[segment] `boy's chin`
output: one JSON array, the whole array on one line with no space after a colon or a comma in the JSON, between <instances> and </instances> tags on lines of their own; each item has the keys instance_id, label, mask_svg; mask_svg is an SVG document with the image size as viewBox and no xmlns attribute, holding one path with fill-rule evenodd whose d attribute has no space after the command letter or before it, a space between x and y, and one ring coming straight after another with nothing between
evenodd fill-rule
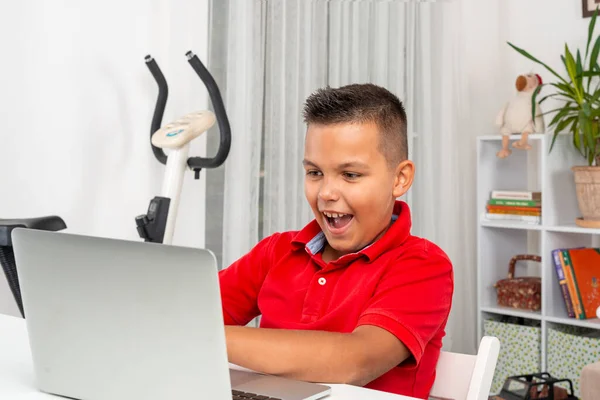
<instances>
[{"instance_id":1,"label":"boy's chin","mask_svg":"<svg viewBox=\"0 0 600 400\"><path fill-rule=\"evenodd\" d=\"M341 243L341 241L337 240L331 240L327 237L328 243L328 244L340 257L347 254L355 253L361 250L360 246L353 245L348 243Z\"/></svg>"}]
</instances>

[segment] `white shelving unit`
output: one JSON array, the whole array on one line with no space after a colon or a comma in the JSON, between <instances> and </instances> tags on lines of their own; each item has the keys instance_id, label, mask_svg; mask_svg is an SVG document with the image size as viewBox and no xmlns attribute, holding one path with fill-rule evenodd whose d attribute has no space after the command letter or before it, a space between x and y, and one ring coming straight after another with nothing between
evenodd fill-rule
<instances>
[{"instance_id":1,"label":"white shelving unit","mask_svg":"<svg viewBox=\"0 0 600 400\"><path fill-rule=\"evenodd\" d=\"M568 317L551 254L552 249L582 246L600 247L600 229L587 229L576 226L575 221L579 214L571 165L584 165L585 161L572 146L570 136L559 135L553 149L549 152L552 134L535 134L528 137L533 149L527 151L514 149L509 157L502 159L496 158L496 153L501 147L501 135L478 136L477 151L478 167L477 171L478 243L477 276L478 288L478 337L482 337L484 320L497 315L517 316L541 322L542 372L546 369L548 328L558 324L600 329L600 319L580 320ZM540 312L531 312L506 308L497 306L494 282L507 277L509 260L514 254L539 254L542 258L542 263L528 262L525 266L517 265L515 276L540 276L542 283L542 307ZM492 190L509 190L542 191L542 212L541 223L537 225L510 221L485 221L485 206ZM511 139L511 143L520 137L515 134Z\"/></svg>"}]
</instances>

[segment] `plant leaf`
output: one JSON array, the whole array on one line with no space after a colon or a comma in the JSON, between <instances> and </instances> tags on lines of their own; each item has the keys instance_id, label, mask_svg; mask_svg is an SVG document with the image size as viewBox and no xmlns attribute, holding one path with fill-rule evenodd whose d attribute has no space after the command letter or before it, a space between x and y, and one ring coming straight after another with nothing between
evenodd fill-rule
<instances>
[{"instance_id":1,"label":"plant leaf","mask_svg":"<svg viewBox=\"0 0 600 400\"><path fill-rule=\"evenodd\" d=\"M572 116L570 117L565 119L561 119L557 125L555 132L562 132L567 126L573 122L573 120L577 120L578 117L576 116Z\"/></svg>"},{"instance_id":2,"label":"plant leaf","mask_svg":"<svg viewBox=\"0 0 600 400\"><path fill-rule=\"evenodd\" d=\"M554 131L552 141L550 147L549 152L551 152L555 143L556 139L559 134L559 132L558 131Z\"/></svg>"},{"instance_id":3,"label":"plant leaf","mask_svg":"<svg viewBox=\"0 0 600 400\"><path fill-rule=\"evenodd\" d=\"M583 71L581 74L582 77L589 77L600 76L600 71Z\"/></svg>"},{"instance_id":4,"label":"plant leaf","mask_svg":"<svg viewBox=\"0 0 600 400\"><path fill-rule=\"evenodd\" d=\"M566 127L569 123L573 122L573 124L577 124L578 117L576 116L572 116L574 117L569 117L568 120L562 120L555 130L554 129L553 138L550 147L550 151L552 151L554 145L557 137L561 132L564 128L565 125ZM573 127L571 127L572 131ZM576 140L575 137L574 140Z\"/></svg>"},{"instance_id":5,"label":"plant leaf","mask_svg":"<svg viewBox=\"0 0 600 400\"><path fill-rule=\"evenodd\" d=\"M534 127L535 127L536 111L536 99L541 90L543 86L544 85L540 85L535 89L531 99L531 116Z\"/></svg>"},{"instance_id":6,"label":"plant leaf","mask_svg":"<svg viewBox=\"0 0 600 400\"><path fill-rule=\"evenodd\" d=\"M542 98L539 102L541 105L546 99L562 95L561 93L553 93L548 95L547 95Z\"/></svg>"},{"instance_id":7,"label":"plant leaf","mask_svg":"<svg viewBox=\"0 0 600 400\"><path fill-rule=\"evenodd\" d=\"M590 104L586 102L582 104L582 110L584 114L588 119L589 117L590 119L592 110Z\"/></svg>"},{"instance_id":8,"label":"plant leaf","mask_svg":"<svg viewBox=\"0 0 600 400\"><path fill-rule=\"evenodd\" d=\"M599 122L597 121L594 121L590 122L593 140L594 144L593 151L593 157L594 159L599 155L600 151L599 140L600 142L600 134L598 131L598 126Z\"/></svg>"},{"instance_id":9,"label":"plant leaf","mask_svg":"<svg viewBox=\"0 0 600 400\"><path fill-rule=\"evenodd\" d=\"M585 115L582 109L579 113L579 127L582 133L584 140L584 147L588 162L588 165L591 166L594 160L594 154L595 142L592 130L592 124L590 123L590 119L585 116Z\"/></svg>"},{"instance_id":10,"label":"plant leaf","mask_svg":"<svg viewBox=\"0 0 600 400\"><path fill-rule=\"evenodd\" d=\"M600 53L600 34L596 40L596 41L592 50L590 59L589 64L589 72L592 72L594 68L598 63L598 57ZM592 79L590 78L588 81L588 92L589 90L590 84Z\"/></svg>"},{"instance_id":11,"label":"plant leaf","mask_svg":"<svg viewBox=\"0 0 600 400\"><path fill-rule=\"evenodd\" d=\"M567 109L567 111L571 111L575 112L578 111L578 108L574 107L569 107L569 105L573 103L569 102L564 106L548 111L544 112L540 114L542 116L555 112Z\"/></svg>"},{"instance_id":12,"label":"plant leaf","mask_svg":"<svg viewBox=\"0 0 600 400\"><path fill-rule=\"evenodd\" d=\"M561 111L557 113L548 126L550 127L554 125L555 124L559 123L557 127L558 130L562 130L562 129L558 129L561 125L560 124L560 122L562 122L570 111L572 111L572 109L567 107L562 109L561 110ZM577 114L573 117L577 118ZM566 126L567 125L563 125L563 129Z\"/></svg>"},{"instance_id":13,"label":"plant leaf","mask_svg":"<svg viewBox=\"0 0 600 400\"><path fill-rule=\"evenodd\" d=\"M588 36L586 48L586 58L587 58L589 47L591 41L595 26L598 10L597 8L591 19L588 29Z\"/></svg>"},{"instance_id":14,"label":"plant leaf","mask_svg":"<svg viewBox=\"0 0 600 400\"><path fill-rule=\"evenodd\" d=\"M578 83L576 77L577 76L575 59L569 49L567 44L565 44L565 64L570 78L573 83L573 88L574 86L576 97L577 95L578 100L581 100L582 96L580 92L578 87Z\"/></svg>"},{"instance_id":15,"label":"plant leaf","mask_svg":"<svg viewBox=\"0 0 600 400\"><path fill-rule=\"evenodd\" d=\"M584 93L583 84L583 67L580 52L578 48L577 52L576 65L576 85L578 86L580 93Z\"/></svg>"},{"instance_id":16,"label":"plant leaf","mask_svg":"<svg viewBox=\"0 0 600 400\"><path fill-rule=\"evenodd\" d=\"M578 130L577 129L578 118L574 118L573 122L570 129L573 137L573 141L574 147L578 150L581 155L585 157L585 155L582 148L581 147L581 138Z\"/></svg>"},{"instance_id":17,"label":"plant leaf","mask_svg":"<svg viewBox=\"0 0 600 400\"><path fill-rule=\"evenodd\" d=\"M531 60L543 66L550 72L558 78L565 83L569 83L566 80L555 71L547 65L531 55L526 51L517 47L511 43L507 42L509 46L510 46L522 55Z\"/></svg>"},{"instance_id":18,"label":"plant leaf","mask_svg":"<svg viewBox=\"0 0 600 400\"><path fill-rule=\"evenodd\" d=\"M576 93L575 89L571 84L555 83L550 83L550 85L555 87L563 91L565 95L566 95L572 98L576 101Z\"/></svg>"}]
</instances>

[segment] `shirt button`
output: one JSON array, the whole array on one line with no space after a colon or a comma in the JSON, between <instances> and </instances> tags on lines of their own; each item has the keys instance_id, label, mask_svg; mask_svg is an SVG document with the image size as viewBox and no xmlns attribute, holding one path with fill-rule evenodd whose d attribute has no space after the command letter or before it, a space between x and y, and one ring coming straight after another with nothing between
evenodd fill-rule
<instances>
[{"instance_id":1,"label":"shirt button","mask_svg":"<svg viewBox=\"0 0 600 400\"><path fill-rule=\"evenodd\" d=\"M321 285L325 285L326 283L326 279L324 277L320 277L318 280L318 283Z\"/></svg>"}]
</instances>

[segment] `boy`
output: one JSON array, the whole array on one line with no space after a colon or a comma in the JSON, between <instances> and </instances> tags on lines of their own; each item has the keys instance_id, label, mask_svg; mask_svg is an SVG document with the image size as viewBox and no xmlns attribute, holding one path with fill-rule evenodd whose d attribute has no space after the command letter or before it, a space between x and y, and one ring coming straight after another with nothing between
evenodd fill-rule
<instances>
[{"instance_id":1,"label":"boy","mask_svg":"<svg viewBox=\"0 0 600 400\"><path fill-rule=\"evenodd\" d=\"M383 88L369 84L322 89L311 95L305 103L304 116L307 127L303 165L305 170L305 195L316 218L300 231L277 233L264 239L246 255L219 273L229 361L255 371L309 381L352 384L413 397L426 398L434 381L436 365L453 296L453 275L451 263L443 251L433 244L410 234L411 218L407 203L395 199L406 193L413 181L414 165L407 157L406 113L398 98ZM261 316L261 329L243 327L257 315Z\"/></svg>"}]
</instances>

